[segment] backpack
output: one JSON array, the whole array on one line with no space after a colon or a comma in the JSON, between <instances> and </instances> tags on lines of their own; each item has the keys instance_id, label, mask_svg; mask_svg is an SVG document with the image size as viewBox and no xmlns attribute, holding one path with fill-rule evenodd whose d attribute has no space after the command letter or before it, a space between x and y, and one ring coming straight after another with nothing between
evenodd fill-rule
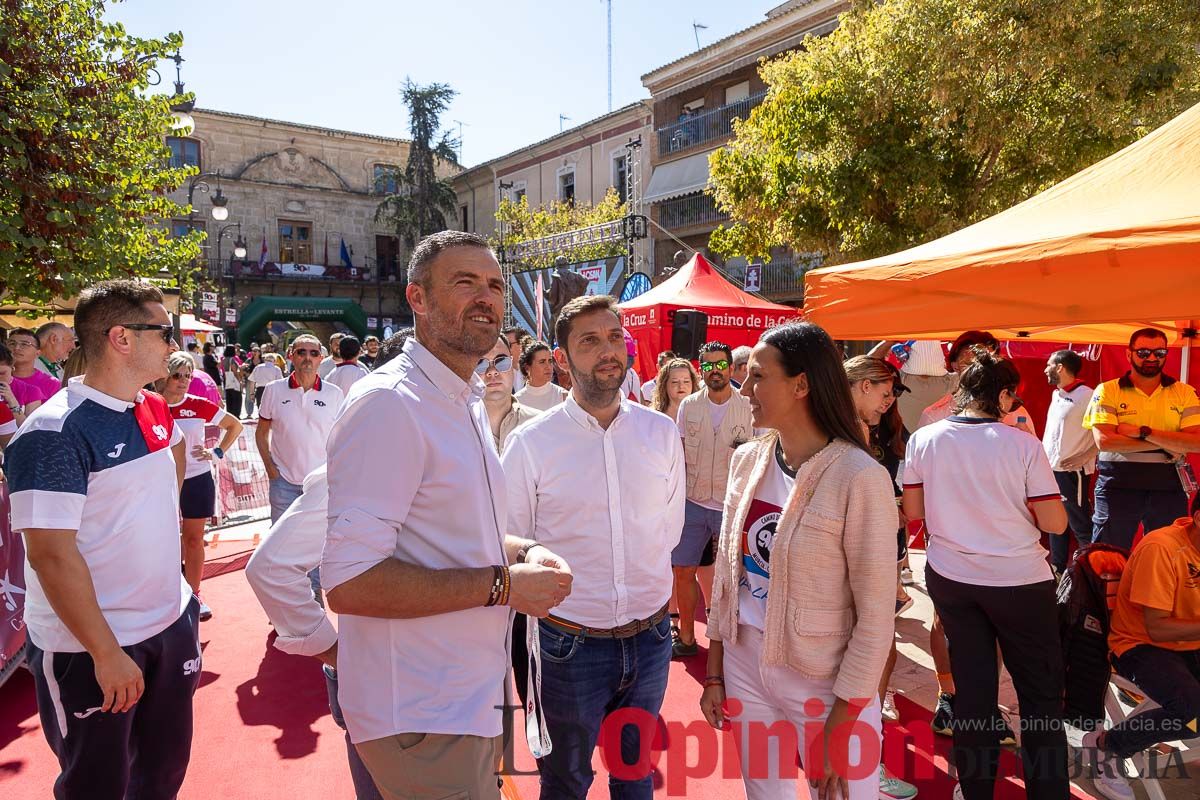
<instances>
[{"instance_id":1,"label":"backpack","mask_svg":"<svg viewBox=\"0 0 1200 800\"><path fill-rule=\"evenodd\" d=\"M1065 680L1064 717L1074 727L1089 730L1104 720L1104 698L1111 675L1108 640L1111 613L1114 609L1120 580L1128 559L1128 551L1105 543L1093 543L1076 551L1058 586L1057 601Z\"/></svg>"}]
</instances>

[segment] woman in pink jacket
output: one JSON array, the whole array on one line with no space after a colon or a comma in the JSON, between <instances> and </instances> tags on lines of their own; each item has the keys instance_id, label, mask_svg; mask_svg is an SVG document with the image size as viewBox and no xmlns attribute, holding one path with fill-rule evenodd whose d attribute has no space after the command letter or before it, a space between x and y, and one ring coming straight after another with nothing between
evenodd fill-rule
<instances>
[{"instance_id":1,"label":"woman in pink jacket","mask_svg":"<svg viewBox=\"0 0 1200 800\"><path fill-rule=\"evenodd\" d=\"M888 472L868 453L838 351L827 334L814 324L794 323L767 331L752 352L742 394L750 399L755 427L773 430L739 448L732 457L708 629L711 642L701 708L710 724L722 728L728 714L738 724L743 778L749 800L795 798L795 753L797 749L814 799L874 800L878 796L881 719L877 688L894 636L895 543L898 515Z\"/></svg>"}]
</instances>

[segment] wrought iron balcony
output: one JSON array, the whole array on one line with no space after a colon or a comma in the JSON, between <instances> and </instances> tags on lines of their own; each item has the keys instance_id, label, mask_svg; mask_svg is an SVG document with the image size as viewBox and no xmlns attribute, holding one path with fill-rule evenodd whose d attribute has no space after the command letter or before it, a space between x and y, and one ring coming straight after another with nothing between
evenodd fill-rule
<instances>
[{"instance_id":1,"label":"wrought iron balcony","mask_svg":"<svg viewBox=\"0 0 1200 800\"><path fill-rule=\"evenodd\" d=\"M725 138L732 133L732 120L747 118L751 110L762 102L766 95L765 91L708 111L692 115L681 116L677 121L657 129L659 155L666 155Z\"/></svg>"},{"instance_id":2,"label":"wrought iron balcony","mask_svg":"<svg viewBox=\"0 0 1200 800\"><path fill-rule=\"evenodd\" d=\"M822 259L814 254L796 254L789 258L775 258L770 263L762 265L757 294L778 302L799 301L803 299L804 291L804 276L807 271L822 266ZM726 265L722 271L734 284L740 287L744 286L746 266Z\"/></svg>"},{"instance_id":3,"label":"wrought iron balcony","mask_svg":"<svg viewBox=\"0 0 1200 800\"><path fill-rule=\"evenodd\" d=\"M659 224L666 229L675 229L722 222L729 219L729 215L716 208L714 198L702 192L662 202L658 206L660 211Z\"/></svg>"}]
</instances>

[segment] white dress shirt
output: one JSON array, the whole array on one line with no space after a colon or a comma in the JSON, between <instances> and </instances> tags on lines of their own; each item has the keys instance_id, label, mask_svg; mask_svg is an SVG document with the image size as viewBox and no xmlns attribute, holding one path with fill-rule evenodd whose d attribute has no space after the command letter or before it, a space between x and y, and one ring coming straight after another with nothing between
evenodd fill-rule
<instances>
[{"instance_id":1,"label":"white dress shirt","mask_svg":"<svg viewBox=\"0 0 1200 800\"><path fill-rule=\"evenodd\" d=\"M344 394L348 395L351 386L360 379L369 374L369 370L356 361L352 362L343 362L333 369L327 377L329 382L338 386Z\"/></svg>"},{"instance_id":2,"label":"white dress shirt","mask_svg":"<svg viewBox=\"0 0 1200 800\"><path fill-rule=\"evenodd\" d=\"M482 400L485 385L475 374L467 384L412 337L397 358L355 383L336 420L328 442L329 523L321 569L323 587L330 591L389 558L434 569L486 567L506 563L502 538L506 513L504 480ZM339 698L352 742L358 743L405 732L463 734L490 737L500 735L508 664L509 608L480 607L414 619L385 619L346 614L339 615Z\"/></svg>"},{"instance_id":3,"label":"white dress shirt","mask_svg":"<svg viewBox=\"0 0 1200 800\"><path fill-rule=\"evenodd\" d=\"M607 431L570 396L563 404L516 429L508 438L502 462L508 487L509 534L539 541L568 562L574 575L571 595L553 611L554 615L588 627L609 628L652 616L667 603L673 586L670 554L680 539L684 518L685 486L684 454L677 427L669 417L623 398L620 410Z\"/></svg>"},{"instance_id":4,"label":"white dress shirt","mask_svg":"<svg viewBox=\"0 0 1200 800\"><path fill-rule=\"evenodd\" d=\"M302 494L271 528L247 564L246 577L277 633L274 646L285 653L314 656L327 650L337 642L337 632L321 605L314 598L308 572L320 564L328 520L328 487L326 466L322 465L304 479Z\"/></svg>"}]
</instances>

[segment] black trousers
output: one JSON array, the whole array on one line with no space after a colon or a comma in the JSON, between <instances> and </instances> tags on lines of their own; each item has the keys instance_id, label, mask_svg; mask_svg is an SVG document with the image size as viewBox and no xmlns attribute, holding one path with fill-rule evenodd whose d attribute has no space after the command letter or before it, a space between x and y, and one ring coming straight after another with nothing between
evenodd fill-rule
<instances>
[{"instance_id":1,"label":"black trousers","mask_svg":"<svg viewBox=\"0 0 1200 800\"><path fill-rule=\"evenodd\" d=\"M173 800L180 789L189 763L192 734L192 698L200 680L201 658L198 637L199 603L194 597L182 615L164 631L140 643L122 648L142 671L146 691L130 711L116 714L99 710L103 695L96 680L93 660L88 653L44 652L30 641L29 666L34 676L38 708L43 731L63 770L54 785L55 800Z\"/></svg>"},{"instance_id":2,"label":"black trousers","mask_svg":"<svg viewBox=\"0 0 1200 800\"><path fill-rule=\"evenodd\" d=\"M241 419L242 403L242 392L238 390L226 389L225 392L226 406L225 410L236 418Z\"/></svg>"},{"instance_id":3,"label":"black trousers","mask_svg":"<svg viewBox=\"0 0 1200 800\"><path fill-rule=\"evenodd\" d=\"M1069 796L1068 753L1063 716L1064 674L1055 603L1055 583L1051 580L1028 585L1000 587L980 586L949 580L926 566L926 584L947 635L955 687L952 755L965 800L992 800L1000 756L1000 720L996 718L999 678L996 650L998 643L1005 665L1012 676L1020 707L1020 740L1027 797L1033 800L1066 800Z\"/></svg>"}]
</instances>

